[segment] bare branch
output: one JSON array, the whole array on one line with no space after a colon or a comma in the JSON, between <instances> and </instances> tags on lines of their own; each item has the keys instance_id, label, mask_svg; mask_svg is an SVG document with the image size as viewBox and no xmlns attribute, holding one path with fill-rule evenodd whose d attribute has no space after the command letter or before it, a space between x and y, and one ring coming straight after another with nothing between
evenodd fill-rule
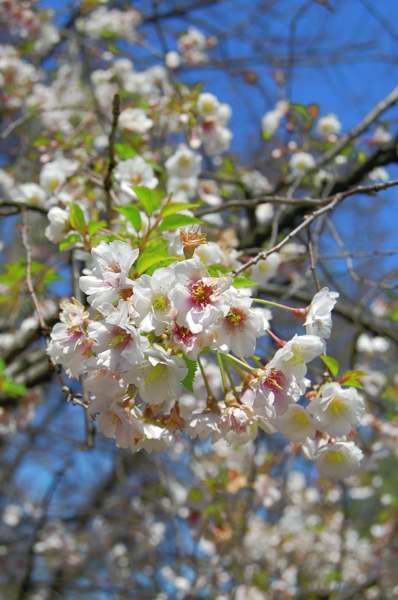
<instances>
[{"instance_id":1,"label":"bare branch","mask_svg":"<svg viewBox=\"0 0 398 600\"><path fill-rule=\"evenodd\" d=\"M21 212L22 216L22 239L26 254L26 281L29 292L36 311L39 322L43 333L47 333L49 329L45 321L41 307L34 288L32 273L32 260L31 249L29 241L27 213L24 207Z\"/></svg>"},{"instance_id":2,"label":"bare branch","mask_svg":"<svg viewBox=\"0 0 398 600\"><path fill-rule=\"evenodd\" d=\"M112 121L111 130L109 135L108 152L108 164L107 171L105 175L103 185L106 197L106 214L108 225L110 225L112 209L112 184L113 186L112 177L113 171L116 165L115 156L115 140L118 122L120 114L120 98L118 94L115 94L113 99L112 112Z\"/></svg>"},{"instance_id":3,"label":"bare branch","mask_svg":"<svg viewBox=\"0 0 398 600\"><path fill-rule=\"evenodd\" d=\"M335 207L347 197L360 193L370 193L384 190L398 185L398 178L387 182L366 186L359 186L327 198L321 202L320 208L308 214L300 224L291 231L279 242L270 248L259 253L254 257L235 271L236 275L246 270L261 260L266 258L273 253L279 250L300 232L308 227L314 221L322 215L332 211Z\"/></svg>"}]
</instances>

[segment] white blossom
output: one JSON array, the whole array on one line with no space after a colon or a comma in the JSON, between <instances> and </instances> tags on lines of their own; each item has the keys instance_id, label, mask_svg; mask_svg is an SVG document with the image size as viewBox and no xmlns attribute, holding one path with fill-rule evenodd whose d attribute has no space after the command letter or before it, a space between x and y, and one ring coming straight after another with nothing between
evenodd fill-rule
<instances>
[{"instance_id":1,"label":"white blossom","mask_svg":"<svg viewBox=\"0 0 398 600\"><path fill-rule=\"evenodd\" d=\"M137 133L142 135L148 132L152 128L153 124L152 119L148 118L145 111L139 108L127 108L120 113L119 119L118 123L121 129Z\"/></svg>"},{"instance_id":2,"label":"white blossom","mask_svg":"<svg viewBox=\"0 0 398 600\"><path fill-rule=\"evenodd\" d=\"M140 396L145 403L154 406L163 406L168 412L179 398L182 392L182 381L188 372L184 360L176 356L171 356L160 347L156 347L145 353L145 361L128 371L123 378L130 383L136 384L138 388Z\"/></svg>"},{"instance_id":3,"label":"white blossom","mask_svg":"<svg viewBox=\"0 0 398 600\"><path fill-rule=\"evenodd\" d=\"M167 160L165 164L169 177L174 177L182 179L196 178L200 173L202 159L200 155L192 151L185 145L180 145L177 151Z\"/></svg>"},{"instance_id":4,"label":"white blossom","mask_svg":"<svg viewBox=\"0 0 398 600\"><path fill-rule=\"evenodd\" d=\"M316 457L316 463L321 474L327 477L338 479L346 478L354 474L359 470L363 455L362 451L352 442L339 441L333 444L328 444L321 447L318 451Z\"/></svg>"},{"instance_id":5,"label":"white blossom","mask_svg":"<svg viewBox=\"0 0 398 600\"><path fill-rule=\"evenodd\" d=\"M324 339L328 339L330 337L332 326L331 312L335 305L339 296L338 292L330 292L328 288L325 287L315 294L307 310L305 324L307 335L316 335Z\"/></svg>"},{"instance_id":6,"label":"white blossom","mask_svg":"<svg viewBox=\"0 0 398 600\"><path fill-rule=\"evenodd\" d=\"M322 136L327 138L332 135L336 135L340 133L341 129L341 124L338 118L335 114L329 113L331 114L326 115L318 120L317 127L317 132Z\"/></svg>"},{"instance_id":7,"label":"white blossom","mask_svg":"<svg viewBox=\"0 0 398 600\"><path fill-rule=\"evenodd\" d=\"M124 195L121 199L121 202L128 202L132 199L136 199L136 195L132 189L135 186L141 186L153 189L158 185L158 180L155 176L152 167L140 156L134 156L136 157L119 162L114 172L115 179L119 184Z\"/></svg>"},{"instance_id":8,"label":"white blossom","mask_svg":"<svg viewBox=\"0 0 398 600\"><path fill-rule=\"evenodd\" d=\"M290 167L293 173L297 175L303 174L315 167L315 161L314 157L310 154L306 152L301 151L292 155L289 162Z\"/></svg>"},{"instance_id":9,"label":"white blossom","mask_svg":"<svg viewBox=\"0 0 398 600\"><path fill-rule=\"evenodd\" d=\"M279 431L285 435L289 439L295 442L303 442L308 437L313 437L316 431L316 427L313 419L306 409L298 404L290 404L285 412L276 419L276 425Z\"/></svg>"},{"instance_id":10,"label":"white blossom","mask_svg":"<svg viewBox=\"0 0 398 600\"><path fill-rule=\"evenodd\" d=\"M344 388L335 382L324 384L321 388L318 396L313 400L309 406L310 413L316 418L319 429L337 437L347 435L354 427L358 425L365 413L365 409L364 402L362 397L355 388Z\"/></svg>"},{"instance_id":11,"label":"white blossom","mask_svg":"<svg viewBox=\"0 0 398 600\"><path fill-rule=\"evenodd\" d=\"M58 243L63 240L70 227L69 222L69 212L66 210L56 206L49 209L47 216L50 224L46 227L45 232L46 237L53 243Z\"/></svg>"}]
</instances>

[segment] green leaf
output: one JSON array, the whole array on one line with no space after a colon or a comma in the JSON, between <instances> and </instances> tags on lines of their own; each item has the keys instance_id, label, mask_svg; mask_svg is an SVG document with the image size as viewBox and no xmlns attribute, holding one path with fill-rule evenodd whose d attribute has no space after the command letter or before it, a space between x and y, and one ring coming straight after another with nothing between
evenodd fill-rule
<instances>
[{"instance_id":1,"label":"green leaf","mask_svg":"<svg viewBox=\"0 0 398 600\"><path fill-rule=\"evenodd\" d=\"M59 274L55 268L51 267L46 270L42 272L42 277L41 275L42 282L44 285L48 285L57 281L61 280L61 278Z\"/></svg>"},{"instance_id":2,"label":"green leaf","mask_svg":"<svg viewBox=\"0 0 398 600\"><path fill-rule=\"evenodd\" d=\"M162 199L165 195L163 191L159 189L151 189L141 186L134 186L132 188L138 199L138 200L148 215L152 215L154 211L160 207Z\"/></svg>"},{"instance_id":3,"label":"green leaf","mask_svg":"<svg viewBox=\"0 0 398 600\"><path fill-rule=\"evenodd\" d=\"M245 287L252 287L258 285L255 281L242 277L235 277L232 282L232 286L236 288Z\"/></svg>"},{"instance_id":4,"label":"green leaf","mask_svg":"<svg viewBox=\"0 0 398 600\"><path fill-rule=\"evenodd\" d=\"M186 364L188 371L186 377L181 382L188 391L193 392L193 384L196 373L198 366L197 361L191 359L185 355L183 355L183 359Z\"/></svg>"},{"instance_id":5,"label":"green leaf","mask_svg":"<svg viewBox=\"0 0 398 600\"><path fill-rule=\"evenodd\" d=\"M0 283L7 285L14 285L19 282L25 279L26 275L26 268L25 263L23 259L19 259L17 262L9 263L4 266L5 272L0 274Z\"/></svg>"},{"instance_id":6,"label":"green leaf","mask_svg":"<svg viewBox=\"0 0 398 600\"><path fill-rule=\"evenodd\" d=\"M255 572L253 576L252 583L259 589L265 592L269 589L269 578L268 574L264 571L258 571L260 572Z\"/></svg>"},{"instance_id":7,"label":"green leaf","mask_svg":"<svg viewBox=\"0 0 398 600\"><path fill-rule=\"evenodd\" d=\"M398 321L398 305L396 305L393 309L391 313L390 314L390 318L394 321Z\"/></svg>"},{"instance_id":8,"label":"green leaf","mask_svg":"<svg viewBox=\"0 0 398 600\"><path fill-rule=\"evenodd\" d=\"M204 497L204 493L202 489L194 487L189 492L188 497L190 501L195 503L200 502L202 501Z\"/></svg>"},{"instance_id":9,"label":"green leaf","mask_svg":"<svg viewBox=\"0 0 398 600\"><path fill-rule=\"evenodd\" d=\"M341 385L362 389L363 385L361 381L361 378L367 375L367 371L357 370L352 370L347 372L338 380Z\"/></svg>"},{"instance_id":10,"label":"green leaf","mask_svg":"<svg viewBox=\"0 0 398 600\"><path fill-rule=\"evenodd\" d=\"M0 385L1 389L8 394L12 396L23 396L27 393L27 389L25 385L16 383L8 379L5 379Z\"/></svg>"},{"instance_id":11,"label":"green leaf","mask_svg":"<svg viewBox=\"0 0 398 600\"><path fill-rule=\"evenodd\" d=\"M66 250L72 247L81 240L81 239L80 235L74 233L70 233L62 242L59 243L59 249L62 251Z\"/></svg>"},{"instance_id":12,"label":"green leaf","mask_svg":"<svg viewBox=\"0 0 398 600\"><path fill-rule=\"evenodd\" d=\"M103 228L105 228L107 225L105 221L93 221L89 223L88 228L89 235L92 236L100 229Z\"/></svg>"},{"instance_id":13,"label":"green leaf","mask_svg":"<svg viewBox=\"0 0 398 600\"><path fill-rule=\"evenodd\" d=\"M208 272L211 277L217 277L225 274L230 273L231 269L221 264L213 264L208 267Z\"/></svg>"},{"instance_id":14,"label":"green leaf","mask_svg":"<svg viewBox=\"0 0 398 600\"><path fill-rule=\"evenodd\" d=\"M180 227L189 225L200 224L204 222L202 220L192 216L180 214L170 215L165 217L161 223L159 227L160 231L167 231L176 229Z\"/></svg>"},{"instance_id":15,"label":"green leaf","mask_svg":"<svg viewBox=\"0 0 398 600\"><path fill-rule=\"evenodd\" d=\"M141 228L141 217L139 209L133 205L128 205L130 206L125 206L117 208L116 210L125 216L127 220L131 223L136 231L139 232Z\"/></svg>"},{"instance_id":16,"label":"green leaf","mask_svg":"<svg viewBox=\"0 0 398 600\"><path fill-rule=\"evenodd\" d=\"M122 160L126 160L133 157L137 154L136 150L132 148L129 144L121 143L116 143L115 146L115 150L118 157Z\"/></svg>"},{"instance_id":17,"label":"green leaf","mask_svg":"<svg viewBox=\"0 0 398 600\"><path fill-rule=\"evenodd\" d=\"M162 216L165 217L178 213L184 210L188 210L200 207L200 203L192 203L174 202L176 203L171 203L164 207L161 212Z\"/></svg>"},{"instance_id":18,"label":"green leaf","mask_svg":"<svg viewBox=\"0 0 398 600\"><path fill-rule=\"evenodd\" d=\"M81 233L87 232L87 227L85 221L84 213L77 203L70 204L70 209L69 220L72 228Z\"/></svg>"},{"instance_id":19,"label":"green leaf","mask_svg":"<svg viewBox=\"0 0 398 600\"><path fill-rule=\"evenodd\" d=\"M311 116L309 112L307 107L303 104L297 103L292 104L292 109L298 114L307 120L311 118Z\"/></svg>"},{"instance_id":20,"label":"green leaf","mask_svg":"<svg viewBox=\"0 0 398 600\"><path fill-rule=\"evenodd\" d=\"M172 257L168 254L167 245L164 240L160 239L158 240L151 240L141 253L134 267L135 272L140 275L149 269L155 267L153 270L155 270L161 266L165 266L166 261L169 265L176 260L179 260L179 257Z\"/></svg>"},{"instance_id":21,"label":"green leaf","mask_svg":"<svg viewBox=\"0 0 398 600\"><path fill-rule=\"evenodd\" d=\"M168 256L168 257L161 260L151 265L150 267L146 269L145 273L149 275L152 275L157 269L166 267L176 262L177 261L183 260L185 258L182 256Z\"/></svg>"},{"instance_id":22,"label":"green leaf","mask_svg":"<svg viewBox=\"0 0 398 600\"><path fill-rule=\"evenodd\" d=\"M340 366L337 360L332 357L328 356L329 355L321 354L320 358L327 368L333 377L334 377L338 374Z\"/></svg>"},{"instance_id":23,"label":"green leaf","mask_svg":"<svg viewBox=\"0 0 398 600\"><path fill-rule=\"evenodd\" d=\"M220 173L224 175L228 175L231 176L235 174L236 170L236 168L234 162L229 157L225 157L220 168Z\"/></svg>"}]
</instances>

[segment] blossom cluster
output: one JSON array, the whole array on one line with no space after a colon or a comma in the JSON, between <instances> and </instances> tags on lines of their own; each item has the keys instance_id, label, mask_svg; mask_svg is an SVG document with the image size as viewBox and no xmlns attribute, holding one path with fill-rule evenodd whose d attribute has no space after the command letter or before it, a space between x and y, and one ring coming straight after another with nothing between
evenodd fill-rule
<instances>
[{"instance_id":1,"label":"blossom cluster","mask_svg":"<svg viewBox=\"0 0 398 600\"><path fill-rule=\"evenodd\" d=\"M74 299L63 302L60 322L53 327L48 352L53 361L62 364L71 376L80 377L90 396L89 413L96 417L99 429L107 436L115 439L117 445L135 450L166 448L182 431L192 437L209 438L214 442L223 438L232 443L243 444L255 438L259 428L269 433L279 431L292 441L302 444L308 456L313 457L324 472L336 477L348 475L355 471L361 460L361 452L347 437L360 422L365 410L363 400L357 390L328 379L309 393L308 364L325 352L325 341L331 334L331 312L339 295L324 288L316 294L309 308L291 310L304 321L305 333L283 342L270 331L271 312L267 308L254 306L268 301L254 298L250 290L234 287L235 279L231 270L214 276L212 266L218 259L214 253L217 244L207 242L198 230L180 228L172 237L179 239L181 255L169 266L157 268L150 274L138 274L140 250L123 241L100 242L92 251L92 265L80 278L80 288L87 297L88 308ZM259 340L267 335L275 339L280 347L265 365L254 358ZM205 404L185 403L184 396L196 377L204 378L206 398ZM210 368L218 370L218 387L214 389L206 372ZM211 361L211 356L218 358L218 368Z\"/></svg>"}]
</instances>

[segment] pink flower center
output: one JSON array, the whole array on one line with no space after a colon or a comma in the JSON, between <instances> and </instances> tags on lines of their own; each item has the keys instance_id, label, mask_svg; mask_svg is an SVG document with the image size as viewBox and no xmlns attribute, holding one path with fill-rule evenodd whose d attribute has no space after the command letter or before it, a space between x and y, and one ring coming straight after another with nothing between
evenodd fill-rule
<instances>
[{"instance_id":1,"label":"pink flower center","mask_svg":"<svg viewBox=\"0 0 398 600\"><path fill-rule=\"evenodd\" d=\"M173 332L173 334L177 341L186 345L190 343L194 335L189 329L183 326L180 326L176 323L174 323Z\"/></svg>"},{"instance_id":2,"label":"pink flower center","mask_svg":"<svg viewBox=\"0 0 398 600\"><path fill-rule=\"evenodd\" d=\"M202 123L202 127L205 132L209 132L213 130L215 128L215 124L214 120L210 119L207 119Z\"/></svg>"},{"instance_id":3,"label":"pink flower center","mask_svg":"<svg viewBox=\"0 0 398 600\"><path fill-rule=\"evenodd\" d=\"M236 329L242 326L247 319L247 315L244 311L240 309L235 307L231 307L228 313L224 319L227 326L232 329Z\"/></svg>"},{"instance_id":4,"label":"pink flower center","mask_svg":"<svg viewBox=\"0 0 398 600\"><path fill-rule=\"evenodd\" d=\"M272 368L265 378L261 382L261 386L264 390L271 391L275 393L281 392L283 390L285 382L285 377L283 373L274 368Z\"/></svg>"},{"instance_id":5,"label":"pink flower center","mask_svg":"<svg viewBox=\"0 0 398 600\"><path fill-rule=\"evenodd\" d=\"M192 303L194 307L203 308L212 303L211 299L213 292L213 288L211 285L204 283L201 279L191 284L190 292Z\"/></svg>"},{"instance_id":6,"label":"pink flower center","mask_svg":"<svg viewBox=\"0 0 398 600\"><path fill-rule=\"evenodd\" d=\"M80 339L83 335L83 333L79 326L73 326L68 329L69 338L70 336L70 341L76 341Z\"/></svg>"}]
</instances>

